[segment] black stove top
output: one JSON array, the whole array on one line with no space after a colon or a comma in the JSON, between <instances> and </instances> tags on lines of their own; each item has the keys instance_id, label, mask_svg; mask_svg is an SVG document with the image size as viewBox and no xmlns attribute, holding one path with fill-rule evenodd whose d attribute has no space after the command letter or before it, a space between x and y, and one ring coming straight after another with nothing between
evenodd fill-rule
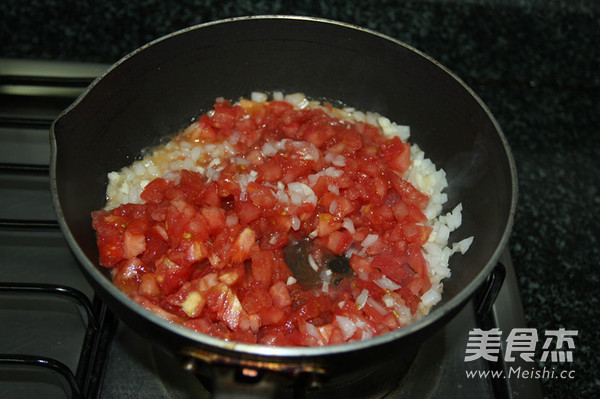
<instances>
[{"instance_id":1,"label":"black stove top","mask_svg":"<svg viewBox=\"0 0 600 399\"><path fill-rule=\"evenodd\" d=\"M201 398L211 396L198 379L183 369L176 359L164 353L116 319L98 298L85 280L60 231L52 207L48 177L49 145L48 129L52 121L94 78L106 69L107 65L7 60L0 60L0 369L0 398L42 397L129 398ZM526 327L515 275L509 254L505 251L495 274L497 284L505 281L499 292L493 289L487 298L472 301L444 328L422 346L407 373L390 381L368 380L370 384L385 384L385 393L365 388L357 397L355 387L339 387L338 397L434 398L497 397L541 397L541 390L537 380L522 378L467 377L468 371L506 370L506 364L481 359L465 362L465 352L470 331L476 327L486 330L497 327L507 334L512 328ZM331 392L290 392L290 397L334 397Z\"/></svg>"}]
</instances>

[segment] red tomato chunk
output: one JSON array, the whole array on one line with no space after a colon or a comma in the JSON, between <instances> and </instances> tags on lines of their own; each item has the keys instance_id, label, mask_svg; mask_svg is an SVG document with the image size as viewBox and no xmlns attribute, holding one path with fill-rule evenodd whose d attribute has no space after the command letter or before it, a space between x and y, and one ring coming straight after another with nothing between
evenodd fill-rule
<instances>
[{"instance_id":1,"label":"red tomato chunk","mask_svg":"<svg viewBox=\"0 0 600 399\"><path fill-rule=\"evenodd\" d=\"M92 213L93 226L96 231L101 265L113 270L114 283L137 302L171 321L202 333L229 340L270 345L310 346L336 344L368 338L402 327L407 322L399 314L404 308L415 314L421 297L431 286L421 248L431 231L423 212L430 199L402 177L410 166L410 145L397 138L388 139L373 125L343 121L320 108L300 110L281 100L262 103L242 99L239 106L224 100L215 104L214 113L203 115L186 134L175 139L191 141L199 145L228 141L238 155L220 160L218 174L210 176L188 170L179 170L177 179L157 178L146 185L141 195L142 204L126 204L109 211L101 210ZM286 263L285 247L309 239L307 268L315 268L321 280L311 286L298 281ZM345 256L348 271L328 270L327 261Z\"/></svg>"}]
</instances>

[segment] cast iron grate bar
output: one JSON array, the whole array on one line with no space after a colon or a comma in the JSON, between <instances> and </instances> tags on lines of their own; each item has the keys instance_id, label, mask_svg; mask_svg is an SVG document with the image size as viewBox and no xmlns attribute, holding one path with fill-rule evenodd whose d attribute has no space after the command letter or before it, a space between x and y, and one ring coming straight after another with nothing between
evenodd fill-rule
<instances>
[{"instance_id":1,"label":"cast iron grate bar","mask_svg":"<svg viewBox=\"0 0 600 399\"><path fill-rule=\"evenodd\" d=\"M7 174L22 174L49 175L49 166L45 164L24 164L10 163L2 162L0 165L0 173Z\"/></svg>"},{"instance_id":2,"label":"cast iron grate bar","mask_svg":"<svg viewBox=\"0 0 600 399\"><path fill-rule=\"evenodd\" d=\"M73 398L99 398L110 348L118 323L117 319L96 296L91 302L85 294L75 288L59 285L24 283L0 283L0 293L11 295L40 296L49 296L72 302L87 315L83 320L85 328L82 347L76 366L77 370L72 370L62 362L56 359L30 354L0 354L0 365L13 368L26 369L42 369L59 377L66 394ZM94 77L72 77L9 75L0 75L0 86L42 87L68 89L84 89L93 81ZM29 116L3 115L0 119L0 128L11 129L17 134L23 130L49 130L54 120L41 115L36 117ZM10 233L22 231L29 233L40 231L58 230L59 226L57 220L33 220L12 218L0 219L0 229ZM0 162L0 174L23 176L49 176L49 166L45 164L20 164ZM53 94L36 97L50 101Z\"/></svg>"},{"instance_id":3,"label":"cast iron grate bar","mask_svg":"<svg viewBox=\"0 0 600 399\"><path fill-rule=\"evenodd\" d=\"M12 219L2 218L0 221L0 230L9 231L37 231L58 230L59 226L57 220L41 220L19 219ZM49 173L49 165L5 163L0 163L0 174L5 174L39 176L47 176Z\"/></svg>"},{"instance_id":4,"label":"cast iron grate bar","mask_svg":"<svg viewBox=\"0 0 600 399\"><path fill-rule=\"evenodd\" d=\"M107 364L108 362L109 350L118 325L118 320L114 314L110 312L104 303L95 296L93 305L94 313L98 315L99 327L97 333L89 329L86 332L86 337L84 341L76 375L76 379L84 394L85 398L90 399L95 399L99 398Z\"/></svg>"},{"instance_id":5,"label":"cast iron grate bar","mask_svg":"<svg viewBox=\"0 0 600 399\"><path fill-rule=\"evenodd\" d=\"M87 77L68 77L46 76L10 75L0 75L0 86L14 86L37 87L60 88L75 88L83 90L92 83L95 78ZM0 119L0 128L7 128L32 129L49 129L54 119L42 118L20 117L11 116L2 116Z\"/></svg>"},{"instance_id":6,"label":"cast iron grate bar","mask_svg":"<svg viewBox=\"0 0 600 399\"><path fill-rule=\"evenodd\" d=\"M88 323L96 330L100 327L92 309L92 305L87 296L77 289L67 286L48 284L19 283L15 282L8 282L6 283L0 283L0 292L12 294L24 294L47 295L61 297L72 301L84 309L88 319Z\"/></svg>"},{"instance_id":7,"label":"cast iron grate bar","mask_svg":"<svg viewBox=\"0 0 600 399\"><path fill-rule=\"evenodd\" d=\"M45 76L12 75L0 75L0 85L38 86L55 87L82 88L87 87L95 78L77 77L67 77Z\"/></svg>"},{"instance_id":8,"label":"cast iron grate bar","mask_svg":"<svg viewBox=\"0 0 600 399\"><path fill-rule=\"evenodd\" d=\"M19 117L0 117L0 128L6 128L29 129L41 129L45 130L49 129L53 122L53 119L41 118Z\"/></svg>"},{"instance_id":9,"label":"cast iron grate bar","mask_svg":"<svg viewBox=\"0 0 600 399\"><path fill-rule=\"evenodd\" d=\"M9 366L16 368L41 368L54 373L62 377L68 385L71 394L71 398L76 399L83 398L82 393L72 372L65 364L57 360L51 358L26 355L14 355L0 354L0 365Z\"/></svg>"},{"instance_id":10,"label":"cast iron grate bar","mask_svg":"<svg viewBox=\"0 0 600 399\"><path fill-rule=\"evenodd\" d=\"M38 220L16 219L0 219L0 230L9 231L50 231L59 230L59 223L55 220Z\"/></svg>"},{"instance_id":11,"label":"cast iron grate bar","mask_svg":"<svg viewBox=\"0 0 600 399\"><path fill-rule=\"evenodd\" d=\"M93 305L82 292L72 287L48 284L10 283L0 283L0 293L26 295L48 295L68 300L83 308L87 317L86 331L78 364L76 375L63 363L56 359L26 354L0 354L0 365L22 368L42 368L58 375L65 381L72 398L98 398L99 396L108 358L108 353L118 322L116 318L99 299L95 298Z\"/></svg>"}]
</instances>

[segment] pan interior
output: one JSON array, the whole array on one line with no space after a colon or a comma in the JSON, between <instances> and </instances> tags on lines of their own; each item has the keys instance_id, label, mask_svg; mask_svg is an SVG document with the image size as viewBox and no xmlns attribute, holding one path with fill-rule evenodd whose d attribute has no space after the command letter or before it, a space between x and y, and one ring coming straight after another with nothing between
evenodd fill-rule
<instances>
[{"instance_id":1,"label":"pan interior","mask_svg":"<svg viewBox=\"0 0 600 399\"><path fill-rule=\"evenodd\" d=\"M97 269L108 279L107 271L99 266L95 234L91 227L90 211L103 207L108 172L121 168L140 156L143 148L156 144L160 138L176 132L185 126L196 116L210 108L217 97L236 99L256 91L302 92L311 98L345 104L361 110L378 112L394 121L411 127L411 142L418 144L435 163L446 170L449 184L446 211L463 202L463 224L451 237L453 242L472 235L476 238L467 255L455 255L451 261L452 277L445 281L443 300L433 314L458 297L473 292L475 279L480 282L495 260L510 228L515 199L514 166L502 135L486 108L461 81L429 58L409 47L377 34L345 25L307 19L281 18L269 19L251 18L193 28L165 38L123 59L105 75L55 123L56 147L54 184L57 204L67 230L67 236L83 264L84 271L94 280L99 280ZM105 282L96 282L96 286L105 291Z\"/></svg>"}]
</instances>

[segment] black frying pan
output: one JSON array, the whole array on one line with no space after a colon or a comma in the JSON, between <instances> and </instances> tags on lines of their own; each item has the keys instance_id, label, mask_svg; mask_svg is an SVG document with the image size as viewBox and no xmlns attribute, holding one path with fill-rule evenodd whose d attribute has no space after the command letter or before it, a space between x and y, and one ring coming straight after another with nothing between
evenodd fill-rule
<instances>
[{"instance_id":1,"label":"black frying pan","mask_svg":"<svg viewBox=\"0 0 600 399\"><path fill-rule=\"evenodd\" d=\"M461 80L429 57L405 44L375 32L345 24L313 18L276 16L239 18L192 27L152 42L119 61L93 83L53 124L51 134L52 149L51 170L53 198L61 227L85 274L98 294L123 321L170 352L189 359L198 359L196 366L210 364L210 370L225 368L246 374L267 371L298 377L313 376L348 377L380 364L392 364L410 356L422 341L444 325L473 295L489 275L508 239L516 206L517 188L514 162L505 138L487 107ZM158 143L160 137L173 133L187 125L194 116L209 109L217 96L234 99L256 91L302 92L315 99L324 99L379 113L398 123L411 126L411 142L417 143L436 164L446 170L449 182L447 210L463 202L463 226L450 237L454 242L474 234L475 241L466 255L455 255L451 260L452 277L446 280L442 302L424 319L403 329L361 342L321 348L270 347L230 342L192 332L150 313L130 299L112 284L108 271L99 265L95 234L91 226L90 211L104 207L107 173L131 163L145 147Z\"/></svg>"}]
</instances>

